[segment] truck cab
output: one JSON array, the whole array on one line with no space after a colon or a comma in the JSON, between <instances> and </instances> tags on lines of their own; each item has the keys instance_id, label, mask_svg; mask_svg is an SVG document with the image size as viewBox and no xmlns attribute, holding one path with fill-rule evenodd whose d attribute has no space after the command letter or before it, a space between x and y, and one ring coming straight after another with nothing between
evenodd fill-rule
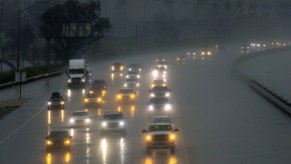
<instances>
[{"instance_id":1,"label":"truck cab","mask_svg":"<svg viewBox=\"0 0 291 164\"><path fill-rule=\"evenodd\" d=\"M74 60L69 60L69 68L66 72L66 73L68 77L68 82L67 80L68 87L78 86L81 87L85 87L86 84L88 80L88 72L86 67L85 60L83 59L72 59Z\"/></svg>"}]
</instances>

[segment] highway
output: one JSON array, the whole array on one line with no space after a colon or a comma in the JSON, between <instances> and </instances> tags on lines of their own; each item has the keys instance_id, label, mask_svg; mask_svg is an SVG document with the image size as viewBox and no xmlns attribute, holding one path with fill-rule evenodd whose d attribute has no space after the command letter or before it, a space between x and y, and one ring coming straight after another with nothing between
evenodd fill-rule
<instances>
[{"instance_id":1,"label":"highway","mask_svg":"<svg viewBox=\"0 0 291 164\"><path fill-rule=\"evenodd\" d=\"M222 50L209 59L190 61L183 65L175 63L175 57L183 52L167 52L158 54L138 55L134 57L127 57L110 61L100 62L89 60L93 79L104 78L108 84L108 92L105 105L100 109L89 109L90 115L93 121L89 127L79 127L71 126L68 122L72 111L84 109L82 101L83 90L79 89L67 89L66 82L66 75L46 79L25 84L23 90L23 96L29 99L27 104L0 121L0 161L4 164L60 164L64 163L81 164L99 163L104 164L169 164L240 163L288 163L291 158L291 139L291 121L289 116L282 112L248 87L231 75L232 64L240 55L235 47L230 47ZM169 63L169 86L172 90L171 100L174 106L173 118L175 126L180 130L177 134L176 153L172 156L168 151L160 150L156 151L151 155L146 156L142 130L146 128L149 121L146 106L149 99L148 89L152 80L150 74L154 64L154 59L159 56L164 56ZM125 64L140 63L143 67L141 75L141 83L137 103L120 107L127 117L127 135L111 135L101 136L99 132L100 114L105 111L119 109L114 100L114 94L123 84L123 78L116 78L112 80L109 73L110 67L113 62L121 62ZM68 130L73 137L72 150L68 152L58 151L47 153L45 147L45 138L50 130L61 129ZM48 111L46 102L53 91L59 91L63 94L67 105L63 111ZM0 99L16 98L18 94L18 88L14 87L0 91Z\"/></svg>"}]
</instances>

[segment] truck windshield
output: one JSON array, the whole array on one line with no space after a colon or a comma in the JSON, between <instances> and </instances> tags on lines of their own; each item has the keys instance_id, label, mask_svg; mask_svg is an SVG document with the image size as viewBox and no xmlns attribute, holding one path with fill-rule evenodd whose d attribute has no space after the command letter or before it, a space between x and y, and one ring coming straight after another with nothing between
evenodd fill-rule
<instances>
[{"instance_id":1,"label":"truck windshield","mask_svg":"<svg viewBox=\"0 0 291 164\"><path fill-rule=\"evenodd\" d=\"M84 69L70 69L69 72L69 74L84 74Z\"/></svg>"},{"instance_id":2,"label":"truck windshield","mask_svg":"<svg viewBox=\"0 0 291 164\"><path fill-rule=\"evenodd\" d=\"M150 124L149 129L150 132L157 131L171 131L172 130L172 126L170 125L151 125Z\"/></svg>"}]
</instances>

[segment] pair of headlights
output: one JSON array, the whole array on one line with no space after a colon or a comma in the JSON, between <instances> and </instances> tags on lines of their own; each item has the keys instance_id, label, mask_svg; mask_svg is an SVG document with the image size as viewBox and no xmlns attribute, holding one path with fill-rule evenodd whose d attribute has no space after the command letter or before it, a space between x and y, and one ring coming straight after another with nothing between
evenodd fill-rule
<instances>
[{"instance_id":1,"label":"pair of headlights","mask_svg":"<svg viewBox=\"0 0 291 164\"><path fill-rule=\"evenodd\" d=\"M125 125L124 121L120 121L118 125L121 127L123 127ZM102 127L107 127L108 125L108 123L106 122L102 122Z\"/></svg>"},{"instance_id":2,"label":"pair of headlights","mask_svg":"<svg viewBox=\"0 0 291 164\"><path fill-rule=\"evenodd\" d=\"M172 109L172 108L171 104L165 104L164 109L168 111ZM149 110L152 111L154 110L154 105L149 105Z\"/></svg>"},{"instance_id":3,"label":"pair of headlights","mask_svg":"<svg viewBox=\"0 0 291 164\"><path fill-rule=\"evenodd\" d=\"M90 123L92 121L88 118L87 118L83 121L86 123ZM76 120L73 118L71 118L70 121L70 123L75 123Z\"/></svg>"}]
</instances>

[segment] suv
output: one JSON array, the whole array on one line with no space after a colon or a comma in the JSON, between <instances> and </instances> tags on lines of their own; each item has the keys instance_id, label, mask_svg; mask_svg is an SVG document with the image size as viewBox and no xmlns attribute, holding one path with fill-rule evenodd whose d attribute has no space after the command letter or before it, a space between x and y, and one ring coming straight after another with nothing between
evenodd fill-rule
<instances>
[{"instance_id":1,"label":"suv","mask_svg":"<svg viewBox=\"0 0 291 164\"><path fill-rule=\"evenodd\" d=\"M101 93L97 94L93 94L87 93L86 97L84 97L84 100L83 100L85 108L90 107L98 107L105 103L103 95Z\"/></svg>"},{"instance_id":2,"label":"suv","mask_svg":"<svg viewBox=\"0 0 291 164\"><path fill-rule=\"evenodd\" d=\"M79 124L86 125L84 124L89 124L91 122L88 112L84 111L74 111L72 114L72 115L70 119L70 124L75 124L75 125Z\"/></svg>"},{"instance_id":3,"label":"suv","mask_svg":"<svg viewBox=\"0 0 291 164\"><path fill-rule=\"evenodd\" d=\"M144 139L145 137L146 151L147 153L151 153L151 150L154 149L170 149L170 152L172 155L175 151L175 146L176 136L175 132L176 132L180 131L176 128L175 130L172 123L172 122L169 117L163 116L160 116L156 117L149 123L147 131L145 128L142 132L145 133Z\"/></svg>"},{"instance_id":4,"label":"suv","mask_svg":"<svg viewBox=\"0 0 291 164\"><path fill-rule=\"evenodd\" d=\"M104 113L101 125L101 134L104 134L106 132L120 132L125 133L125 129L126 125L125 124L125 120L124 116L122 112L117 112L113 111L115 112L108 112Z\"/></svg>"},{"instance_id":5,"label":"suv","mask_svg":"<svg viewBox=\"0 0 291 164\"><path fill-rule=\"evenodd\" d=\"M48 109L64 109L64 107L65 103L63 98L59 92L53 92L48 102Z\"/></svg>"},{"instance_id":6,"label":"suv","mask_svg":"<svg viewBox=\"0 0 291 164\"><path fill-rule=\"evenodd\" d=\"M105 96L106 92L106 88L107 84L106 84L105 80L94 80L92 84L90 89L89 90L89 94L93 95L97 95L102 94L102 96Z\"/></svg>"},{"instance_id":7,"label":"suv","mask_svg":"<svg viewBox=\"0 0 291 164\"><path fill-rule=\"evenodd\" d=\"M47 137L45 138L46 140L46 147L47 151L49 151L53 149L64 149L69 150L71 147L72 140L72 136L69 135L68 131L51 131Z\"/></svg>"}]
</instances>

